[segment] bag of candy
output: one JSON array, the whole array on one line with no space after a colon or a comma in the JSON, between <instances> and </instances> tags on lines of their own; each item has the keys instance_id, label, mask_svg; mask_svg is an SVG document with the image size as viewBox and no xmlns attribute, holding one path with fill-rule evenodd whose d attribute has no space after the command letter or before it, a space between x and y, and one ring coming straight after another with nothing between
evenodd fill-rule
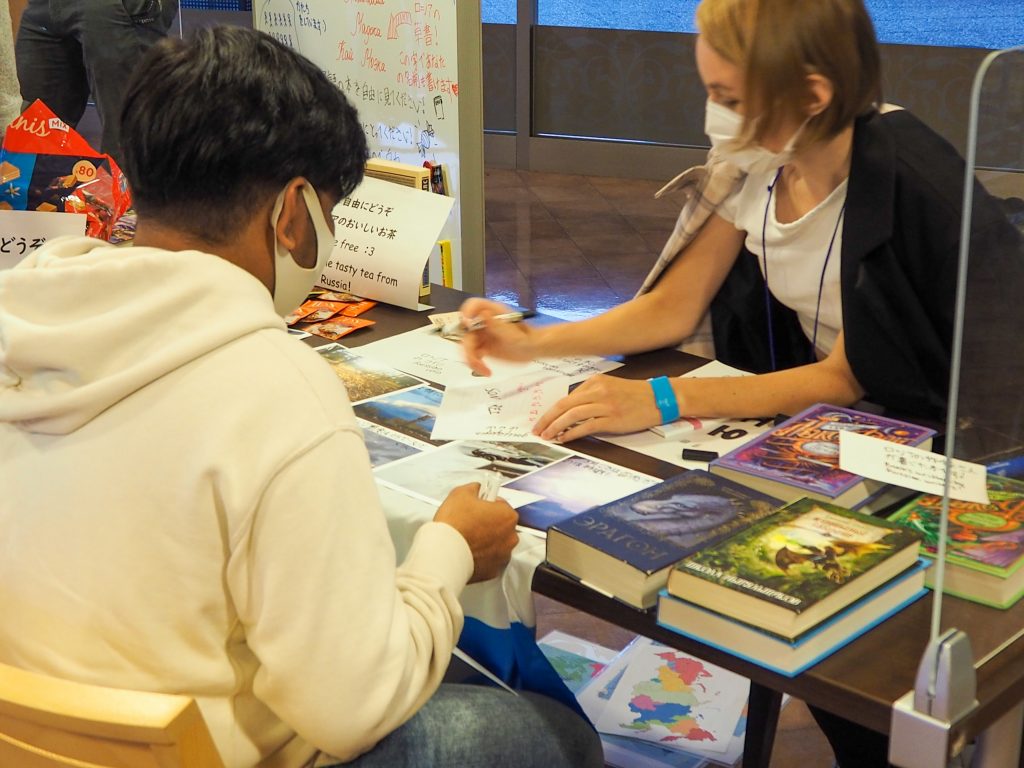
<instances>
[{"instance_id":1,"label":"bag of candy","mask_svg":"<svg viewBox=\"0 0 1024 768\"><path fill-rule=\"evenodd\" d=\"M94 150L82 136L61 120L42 102L37 100L12 122L5 134L0 154L0 209L52 211L82 213L87 215L86 235L110 241L116 223L131 206L130 192L125 178L113 158Z\"/></svg>"}]
</instances>

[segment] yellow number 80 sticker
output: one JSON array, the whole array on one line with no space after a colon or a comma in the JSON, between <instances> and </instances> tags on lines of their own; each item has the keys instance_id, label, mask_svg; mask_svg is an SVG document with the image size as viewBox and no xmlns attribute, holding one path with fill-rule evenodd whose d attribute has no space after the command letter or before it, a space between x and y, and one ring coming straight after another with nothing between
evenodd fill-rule
<instances>
[{"instance_id":1,"label":"yellow number 80 sticker","mask_svg":"<svg viewBox=\"0 0 1024 768\"><path fill-rule=\"evenodd\" d=\"M73 166L72 173L77 182L82 183L93 181L96 177L96 166L87 160L81 160Z\"/></svg>"}]
</instances>

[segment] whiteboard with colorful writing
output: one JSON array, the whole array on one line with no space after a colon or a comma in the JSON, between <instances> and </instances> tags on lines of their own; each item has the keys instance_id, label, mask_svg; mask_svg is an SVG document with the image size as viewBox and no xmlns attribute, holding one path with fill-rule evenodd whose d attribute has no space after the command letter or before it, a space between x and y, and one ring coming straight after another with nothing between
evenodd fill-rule
<instances>
[{"instance_id":1,"label":"whiteboard with colorful writing","mask_svg":"<svg viewBox=\"0 0 1024 768\"><path fill-rule=\"evenodd\" d=\"M458 288L463 274L460 145L459 82L459 35L456 0L428 2L402 0L258 0L253 5L254 25L311 59L340 87L359 112L373 156L421 166L426 161L443 164L447 172L449 192L457 201L440 237L452 241L453 268ZM482 151L478 172L482 181ZM439 272L431 274L439 283Z\"/></svg>"}]
</instances>

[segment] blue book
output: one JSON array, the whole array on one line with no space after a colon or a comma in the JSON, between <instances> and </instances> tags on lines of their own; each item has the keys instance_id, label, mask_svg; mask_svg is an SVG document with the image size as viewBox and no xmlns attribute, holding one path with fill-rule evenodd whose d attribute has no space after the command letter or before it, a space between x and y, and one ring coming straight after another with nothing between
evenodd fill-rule
<instances>
[{"instance_id":1,"label":"blue book","mask_svg":"<svg viewBox=\"0 0 1024 768\"><path fill-rule=\"evenodd\" d=\"M653 607L673 565L694 552L776 512L783 505L778 499L703 470L690 470L620 499L576 515L549 528L547 539L547 562L599 592L639 608Z\"/></svg>"},{"instance_id":2,"label":"blue book","mask_svg":"<svg viewBox=\"0 0 1024 768\"><path fill-rule=\"evenodd\" d=\"M785 676L792 677L804 671L841 648L925 594L925 570L931 562L920 557L914 565L851 604L843 610L791 640L673 596L666 591L661 592L658 599L658 621L659 625Z\"/></svg>"}]
</instances>

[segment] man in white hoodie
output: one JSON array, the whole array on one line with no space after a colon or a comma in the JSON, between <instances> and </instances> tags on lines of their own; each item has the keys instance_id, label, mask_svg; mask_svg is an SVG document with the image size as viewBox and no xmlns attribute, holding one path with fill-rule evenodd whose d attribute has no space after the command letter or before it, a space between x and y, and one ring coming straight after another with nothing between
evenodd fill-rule
<instances>
[{"instance_id":1,"label":"man in white hoodie","mask_svg":"<svg viewBox=\"0 0 1024 768\"><path fill-rule=\"evenodd\" d=\"M506 503L478 501L476 484L456 489L420 530L401 566L396 560L362 440L343 386L315 352L287 334L281 317L303 300L332 246L330 211L360 180L368 149L355 110L314 65L261 33L235 28L202 29L191 43L167 40L152 48L128 85L122 122L124 169L132 185L139 217L135 245L123 249L85 238L54 239L0 279L0 662L90 683L195 696L227 766L299 766L350 761L359 766L600 766L600 744L587 723L549 699L469 686L440 685L463 620L457 597L467 582L497 577L514 547L516 514Z\"/></svg>"}]
</instances>

